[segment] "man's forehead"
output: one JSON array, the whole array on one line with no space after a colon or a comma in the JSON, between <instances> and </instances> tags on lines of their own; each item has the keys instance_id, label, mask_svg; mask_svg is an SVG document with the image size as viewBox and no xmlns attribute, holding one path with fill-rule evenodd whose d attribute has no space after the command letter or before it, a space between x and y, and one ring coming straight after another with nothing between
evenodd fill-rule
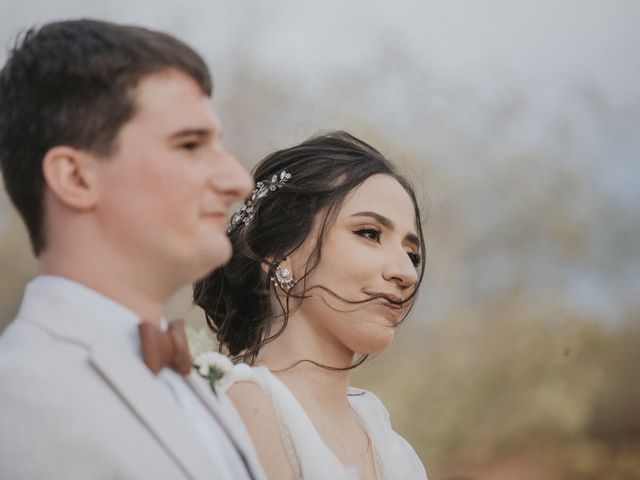
<instances>
[{"instance_id":1,"label":"man's forehead","mask_svg":"<svg viewBox=\"0 0 640 480\"><path fill-rule=\"evenodd\" d=\"M170 69L150 75L142 79L133 92L136 111L131 121L148 121L159 125L163 124L168 129L182 128L207 129L215 130L219 129L219 121L213 109L212 99L206 94L192 77L178 70Z\"/></svg>"}]
</instances>

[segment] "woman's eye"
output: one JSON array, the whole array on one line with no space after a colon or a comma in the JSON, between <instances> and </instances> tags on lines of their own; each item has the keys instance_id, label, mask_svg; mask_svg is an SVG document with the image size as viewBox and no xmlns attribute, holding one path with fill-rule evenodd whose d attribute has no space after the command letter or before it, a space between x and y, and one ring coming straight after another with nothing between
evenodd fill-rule
<instances>
[{"instance_id":1,"label":"woman's eye","mask_svg":"<svg viewBox=\"0 0 640 480\"><path fill-rule=\"evenodd\" d=\"M378 230L373 228L362 228L364 229L357 230L355 233L360 236L367 238L374 241L379 242L381 234L382 233Z\"/></svg>"},{"instance_id":2,"label":"woman's eye","mask_svg":"<svg viewBox=\"0 0 640 480\"><path fill-rule=\"evenodd\" d=\"M421 264L422 260L422 256L420 254L413 252L406 252L409 257L414 267L418 268Z\"/></svg>"}]
</instances>

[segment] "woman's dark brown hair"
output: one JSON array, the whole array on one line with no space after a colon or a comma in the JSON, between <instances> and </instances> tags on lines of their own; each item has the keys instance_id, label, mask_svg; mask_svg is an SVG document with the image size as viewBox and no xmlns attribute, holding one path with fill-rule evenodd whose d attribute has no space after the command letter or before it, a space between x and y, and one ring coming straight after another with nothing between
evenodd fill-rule
<instances>
[{"instance_id":1,"label":"woman's dark brown hair","mask_svg":"<svg viewBox=\"0 0 640 480\"><path fill-rule=\"evenodd\" d=\"M331 225L348 193L374 174L386 174L396 179L409 195L414 206L417 232L420 242L420 254L424 259L425 247L421 229L420 214L414 191L405 179L396 172L392 164L370 145L343 131L335 131L308 139L299 145L272 153L257 165L254 175L256 181L268 179L285 171L291 175L291 179L256 203L253 218L247 225L241 223L232 227L229 232L234 251L230 263L194 283L194 303L204 309L208 325L216 335L220 345L220 350L252 363L261 347L281 334L288 322L290 298L304 299L312 288L320 288L336 297L341 298L325 286L309 286L305 280L321 260L324 234ZM316 244L307 262L305 271L291 292L280 291L280 296L274 296L277 287L270 281L279 263L297 249L305 240L317 223L319 232ZM286 298L281 304L283 313L273 311L272 298L282 298L283 293ZM409 302L413 301L424 271L424 261L418 266L419 278ZM283 321L275 333L272 328L276 320Z\"/></svg>"}]
</instances>

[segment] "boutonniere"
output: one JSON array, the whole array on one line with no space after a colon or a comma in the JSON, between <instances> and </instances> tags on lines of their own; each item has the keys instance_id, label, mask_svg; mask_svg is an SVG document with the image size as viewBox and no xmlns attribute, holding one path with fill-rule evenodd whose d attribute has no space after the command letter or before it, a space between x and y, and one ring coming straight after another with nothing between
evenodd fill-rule
<instances>
[{"instance_id":1,"label":"boutonniere","mask_svg":"<svg viewBox=\"0 0 640 480\"><path fill-rule=\"evenodd\" d=\"M224 392L234 383L234 365L228 357L218 352L209 351L201 354L196 357L193 362L194 367L201 376L207 379L212 390L215 396L218 396L218 392Z\"/></svg>"},{"instance_id":2,"label":"boutonniere","mask_svg":"<svg viewBox=\"0 0 640 480\"><path fill-rule=\"evenodd\" d=\"M196 330L187 326L186 331L190 350L192 354L192 363L197 372L208 381L211 389L216 396L221 392L226 391L236 379L235 367L228 357L220 353L213 351L215 344L213 338L208 330L204 328Z\"/></svg>"}]
</instances>

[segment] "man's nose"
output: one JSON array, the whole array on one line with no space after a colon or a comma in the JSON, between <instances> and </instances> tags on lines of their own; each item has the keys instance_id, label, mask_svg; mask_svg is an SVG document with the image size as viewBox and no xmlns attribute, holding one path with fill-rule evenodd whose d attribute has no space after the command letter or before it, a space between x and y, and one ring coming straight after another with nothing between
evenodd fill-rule
<instances>
[{"instance_id":1,"label":"man's nose","mask_svg":"<svg viewBox=\"0 0 640 480\"><path fill-rule=\"evenodd\" d=\"M243 199L248 196L255 186L253 179L248 171L238 160L233 154L224 148L216 162L221 168L214 168L212 172L212 182L217 190L228 195L230 201L234 201Z\"/></svg>"}]
</instances>

